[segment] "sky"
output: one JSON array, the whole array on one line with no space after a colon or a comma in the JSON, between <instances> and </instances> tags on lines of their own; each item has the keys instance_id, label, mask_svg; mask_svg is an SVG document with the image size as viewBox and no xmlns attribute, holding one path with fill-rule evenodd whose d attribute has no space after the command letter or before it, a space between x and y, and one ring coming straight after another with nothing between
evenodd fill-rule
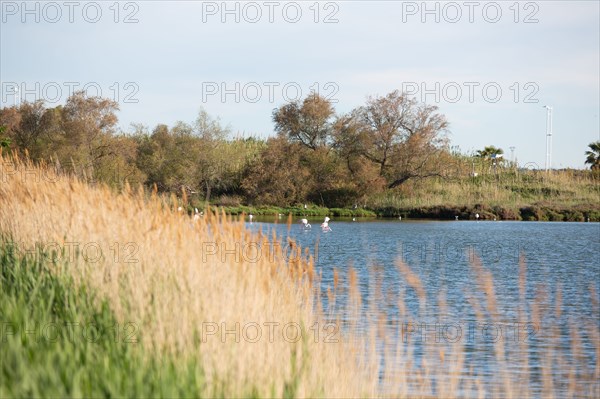
<instances>
[{"instance_id":1,"label":"sky","mask_svg":"<svg viewBox=\"0 0 600 399\"><path fill-rule=\"evenodd\" d=\"M43 98L48 106L63 104L73 90L86 89L87 93L114 99L119 105L119 128L131 132L133 123L145 124L150 130L160 123L193 122L201 107L230 127L234 135L266 137L273 135L272 111L289 101L302 100L313 90L332 101L339 115L365 104L369 96L381 96L395 90L405 91L424 103L438 106L450 123L449 142L467 154L491 144L504 149L507 159L515 158L522 167L545 168L546 156L546 105L552 107L552 168L583 168L587 144L600 139L600 3L596 1L427 1L162 1L30 2L1 0L0 11L0 107Z\"/></svg>"}]
</instances>

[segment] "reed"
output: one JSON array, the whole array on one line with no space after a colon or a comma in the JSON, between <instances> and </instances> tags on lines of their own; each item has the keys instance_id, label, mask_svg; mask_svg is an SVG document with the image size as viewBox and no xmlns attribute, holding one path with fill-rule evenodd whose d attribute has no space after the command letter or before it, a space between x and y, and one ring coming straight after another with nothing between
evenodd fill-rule
<instances>
[{"instance_id":1,"label":"reed","mask_svg":"<svg viewBox=\"0 0 600 399\"><path fill-rule=\"evenodd\" d=\"M118 194L103 186L91 186L74 177L62 175L46 165L38 165L12 156L0 155L0 229L3 258L2 317L11 297L6 272L12 268L26 280L51 276L44 284L61 284L84 299L70 301L69 314L59 312L50 317L24 311L19 323L80 317L97 319L103 308L117 324L133 326L136 344L92 348L97 357L109 352L109 358L138 359L147 372L138 378L153 378L159 381L146 390L117 383L112 390L94 390L95 379L77 391L60 389L66 380L47 377L62 372L49 366L31 375L25 367L10 375L3 369L0 392L24 396L23 391L44 397L44 383L69 396L136 396L144 393L152 396L247 397L457 397L461 396L528 397L539 395L527 362L523 371L515 372L514 359L527 360L527 342L494 342L489 361L498 374L491 384L484 374L466 367L466 359L474 351L464 339L423 344L401 338L416 327L402 321L427 318L430 301L420 279L408 266L399 261L405 296L415 294L420 304L415 313L402 296L399 300L400 317L395 320L361 296L359 276L353 268L335 273L333 286L328 288L326 305L322 303L321 280L310 255L290 239L247 231L243 219L206 209L202 217L191 217L177 209L186 206L186 198L166 198L128 187ZM539 329L552 344L541 348L543 395L599 397L599 355L597 301L592 321L585 324L586 345L595 345L595 365L581 349L581 329L571 329L571 349L566 352L553 347L563 333L556 328ZM497 298L490 272L476 259L471 270L477 283L469 297L480 323L504 323L502 298ZM560 316L560 301L550 305L542 295L531 304L524 298L526 266L522 258L519 290L521 294L520 321L546 327L548 308ZM83 373L93 373L97 365L94 356L78 356L77 347L66 354L67 359L82 367ZM376 299L384 296L376 277L370 289ZM103 375L121 382L128 368L117 368L120 376ZM30 391L15 389L26 376ZM441 310L447 308L443 294L437 298ZM51 290L45 292L47 304L53 304ZM27 365L26 353L16 355ZM24 300L16 308L33 306ZM560 370L566 370L564 378L556 379Z\"/></svg>"}]
</instances>

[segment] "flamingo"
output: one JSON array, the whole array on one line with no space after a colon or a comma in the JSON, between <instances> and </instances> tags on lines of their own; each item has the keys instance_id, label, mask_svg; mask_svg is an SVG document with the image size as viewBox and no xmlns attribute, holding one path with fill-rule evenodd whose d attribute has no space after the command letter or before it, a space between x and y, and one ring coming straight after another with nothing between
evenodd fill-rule
<instances>
[{"instance_id":1,"label":"flamingo","mask_svg":"<svg viewBox=\"0 0 600 399\"><path fill-rule=\"evenodd\" d=\"M304 219L301 219L302 228L306 230L311 229L311 225L309 224L307 219L306 218L302 218Z\"/></svg>"},{"instance_id":2,"label":"flamingo","mask_svg":"<svg viewBox=\"0 0 600 399\"><path fill-rule=\"evenodd\" d=\"M322 230L323 232L327 232L331 231L331 229L328 224L328 223L330 219L329 217L325 217L324 221L321 225Z\"/></svg>"}]
</instances>

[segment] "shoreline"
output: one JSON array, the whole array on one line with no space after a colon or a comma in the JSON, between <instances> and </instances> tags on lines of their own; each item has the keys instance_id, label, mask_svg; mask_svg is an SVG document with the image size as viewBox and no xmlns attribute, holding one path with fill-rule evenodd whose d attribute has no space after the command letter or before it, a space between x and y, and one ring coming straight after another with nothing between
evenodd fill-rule
<instances>
[{"instance_id":1,"label":"shoreline","mask_svg":"<svg viewBox=\"0 0 600 399\"><path fill-rule=\"evenodd\" d=\"M402 217L402 219L421 220L455 220L457 215L459 220L476 220L475 214L479 214L479 220L533 221L595 222L600 222L600 205L589 204L565 205L538 203L511 207L499 205L486 205L482 204L470 205L446 205L396 208L392 207L376 208L331 208L312 206L302 207L248 206L215 206L219 209L230 215L252 214L256 216L275 216L288 217L288 215L296 216L319 217L329 216L336 217L380 218L385 219Z\"/></svg>"}]
</instances>

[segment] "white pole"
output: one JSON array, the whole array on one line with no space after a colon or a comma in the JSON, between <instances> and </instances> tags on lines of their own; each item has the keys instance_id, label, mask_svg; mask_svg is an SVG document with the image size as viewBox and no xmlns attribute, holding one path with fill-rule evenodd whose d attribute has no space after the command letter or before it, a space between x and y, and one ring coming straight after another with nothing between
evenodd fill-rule
<instances>
[{"instance_id":1,"label":"white pole","mask_svg":"<svg viewBox=\"0 0 600 399\"><path fill-rule=\"evenodd\" d=\"M542 107L547 109L546 116L546 154L545 169L547 173L551 167L551 162L552 140L552 107L546 105Z\"/></svg>"},{"instance_id":2,"label":"white pole","mask_svg":"<svg viewBox=\"0 0 600 399\"><path fill-rule=\"evenodd\" d=\"M549 169L553 168L552 167L552 145L553 115L552 116L553 108L551 107L548 108L549 116L549 131L548 135L549 145L549 152L548 159Z\"/></svg>"}]
</instances>

